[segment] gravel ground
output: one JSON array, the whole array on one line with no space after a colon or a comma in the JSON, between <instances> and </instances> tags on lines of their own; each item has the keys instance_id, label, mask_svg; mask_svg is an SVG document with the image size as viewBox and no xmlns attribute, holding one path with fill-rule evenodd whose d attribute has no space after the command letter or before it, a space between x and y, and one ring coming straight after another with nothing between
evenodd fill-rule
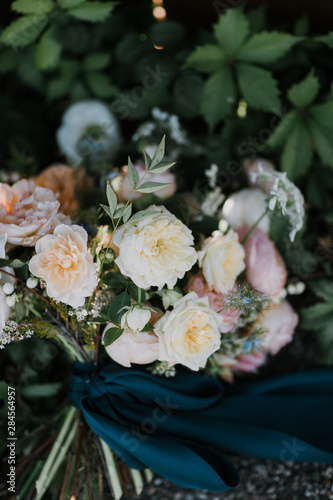
<instances>
[{"instance_id":1,"label":"gravel ground","mask_svg":"<svg viewBox=\"0 0 333 500\"><path fill-rule=\"evenodd\" d=\"M230 456L240 472L241 480L239 487L224 493L212 493L202 490L193 490L183 489L161 478L157 477L148 485L137 499L144 500L214 500L222 499L227 500L302 500L306 499L327 500L333 500L333 466L328 464L287 462Z\"/></svg>"}]
</instances>

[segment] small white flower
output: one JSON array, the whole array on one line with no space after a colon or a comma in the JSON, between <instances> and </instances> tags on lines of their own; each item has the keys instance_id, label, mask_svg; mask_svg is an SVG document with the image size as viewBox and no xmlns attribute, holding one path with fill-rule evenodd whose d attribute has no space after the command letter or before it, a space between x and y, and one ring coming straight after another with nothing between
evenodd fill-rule
<instances>
[{"instance_id":1,"label":"small white flower","mask_svg":"<svg viewBox=\"0 0 333 500\"><path fill-rule=\"evenodd\" d=\"M219 169L217 165L216 164L212 164L209 169L205 170L205 175L207 178L209 182L209 186L212 188L214 188L216 187L217 177Z\"/></svg>"},{"instance_id":2,"label":"small white flower","mask_svg":"<svg viewBox=\"0 0 333 500\"><path fill-rule=\"evenodd\" d=\"M293 295L298 295L302 294L305 290L306 287L304 283L302 282L296 282L298 283L293 283L289 284L287 288L288 294Z\"/></svg>"},{"instance_id":3,"label":"small white flower","mask_svg":"<svg viewBox=\"0 0 333 500\"><path fill-rule=\"evenodd\" d=\"M15 293L11 295L6 297L6 305L9 307L13 307L17 301L18 298L16 293L15 295Z\"/></svg>"},{"instance_id":4,"label":"small white flower","mask_svg":"<svg viewBox=\"0 0 333 500\"><path fill-rule=\"evenodd\" d=\"M255 182L259 177L262 180L275 180L270 192L271 197L268 206L271 211L280 210L282 214L288 218L291 226L291 230L289 234L290 241L293 242L296 234L303 226L303 222L305 213L304 208L304 199L301 192L287 177L286 172L268 171L264 171L259 164L257 172L252 172L251 177Z\"/></svg>"},{"instance_id":5,"label":"small white flower","mask_svg":"<svg viewBox=\"0 0 333 500\"><path fill-rule=\"evenodd\" d=\"M3 288L4 293L7 295L11 295L14 291L15 288L13 284L8 282L4 284L2 288Z\"/></svg>"},{"instance_id":6,"label":"small white flower","mask_svg":"<svg viewBox=\"0 0 333 500\"><path fill-rule=\"evenodd\" d=\"M201 208L202 213L208 216L214 217L217 213L219 208L222 204L225 198L225 194L222 194L221 189L220 187L216 187L214 190L208 193L203 202Z\"/></svg>"},{"instance_id":7,"label":"small white flower","mask_svg":"<svg viewBox=\"0 0 333 500\"><path fill-rule=\"evenodd\" d=\"M138 306L134 306L134 307L130 309L122 316L121 321L121 328L128 328L136 333L142 331L145 326L149 321L151 316L151 311L147 308L142 308Z\"/></svg>"},{"instance_id":8,"label":"small white flower","mask_svg":"<svg viewBox=\"0 0 333 500\"><path fill-rule=\"evenodd\" d=\"M38 284L38 280L35 278L29 277L26 282L27 287L31 289L35 288Z\"/></svg>"}]
</instances>

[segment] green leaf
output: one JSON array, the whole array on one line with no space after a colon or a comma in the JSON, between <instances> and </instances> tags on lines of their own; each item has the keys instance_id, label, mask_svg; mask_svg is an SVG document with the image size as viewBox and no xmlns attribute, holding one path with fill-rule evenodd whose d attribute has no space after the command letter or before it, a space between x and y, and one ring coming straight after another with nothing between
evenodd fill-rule
<instances>
[{"instance_id":1,"label":"green leaf","mask_svg":"<svg viewBox=\"0 0 333 500\"><path fill-rule=\"evenodd\" d=\"M240 64L236 66L239 86L245 100L249 106L255 109L273 113L275 112L279 112L281 105L280 106L279 93L277 83L270 72L261 68L246 64Z\"/></svg>"},{"instance_id":2,"label":"green leaf","mask_svg":"<svg viewBox=\"0 0 333 500\"><path fill-rule=\"evenodd\" d=\"M22 299L21 301L15 303L15 318L17 323L19 323L25 318L26 314L26 308L24 303Z\"/></svg>"},{"instance_id":3,"label":"green leaf","mask_svg":"<svg viewBox=\"0 0 333 500\"><path fill-rule=\"evenodd\" d=\"M294 84L287 92L288 98L293 105L299 108L302 108L310 105L315 99L320 89L319 81L315 75L313 70L312 70L305 79L299 83Z\"/></svg>"},{"instance_id":4,"label":"green leaf","mask_svg":"<svg viewBox=\"0 0 333 500\"><path fill-rule=\"evenodd\" d=\"M40 397L45 398L54 396L61 390L62 386L62 382L58 382L54 383L36 384L20 387L20 392L24 397L29 398L36 398Z\"/></svg>"},{"instance_id":5,"label":"green leaf","mask_svg":"<svg viewBox=\"0 0 333 500\"><path fill-rule=\"evenodd\" d=\"M109 181L108 181L106 186L106 190L107 200L112 214L112 216L115 211L117 206L117 197L112 188Z\"/></svg>"},{"instance_id":6,"label":"green leaf","mask_svg":"<svg viewBox=\"0 0 333 500\"><path fill-rule=\"evenodd\" d=\"M328 47L333 48L333 31L330 31L327 35L316 37L315 40L326 44Z\"/></svg>"},{"instance_id":7,"label":"green leaf","mask_svg":"<svg viewBox=\"0 0 333 500\"><path fill-rule=\"evenodd\" d=\"M276 148L283 145L286 141L292 132L296 125L297 120L299 116L297 112L293 110L286 115L282 119L266 142L266 145L272 148Z\"/></svg>"},{"instance_id":8,"label":"green leaf","mask_svg":"<svg viewBox=\"0 0 333 500\"><path fill-rule=\"evenodd\" d=\"M333 102L327 102L327 103L311 107L308 111L307 122L315 147L324 165L329 167L333 167L333 144L332 140L333 134Z\"/></svg>"},{"instance_id":9,"label":"green leaf","mask_svg":"<svg viewBox=\"0 0 333 500\"><path fill-rule=\"evenodd\" d=\"M41 38L37 46L36 56L36 60L37 68L41 70L48 70L53 69L57 66L59 62L62 49L61 44L52 36L53 28L48 29Z\"/></svg>"},{"instance_id":10,"label":"green leaf","mask_svg":"<svg viewBox=\"0 0 333 500\"><path fill-rule=\"evenodd\" d=\"M107 98L115 96L118 94L118 90L111 82L108 76L100 73L85 73L85 77L89 86L94 94L95 95L102 98Z\"/></svg>"},{"instance_id":11,"label":"green leaf","mask_svg":"<svg viewBox=\"0 0 333 500\"><path fill-rule=\"evenodd\" d=\"M86 56L83 62L83 66L84 70L89 71L96 71L104 69L110 62L111 60L111 54L104 52L98 52L90 54Z\"/></svg>"},{"instance_id":12,"label":"green leaf","mask_svg":"<svg viewBox=\"0 0 333 500\"><path fill-rule=\"evenodd\" d=\"M232 9L229 9L226 14L222 15L217 23L214 27L214 33L217 40L223 48L228 56L234 56L239 48L240 48L249 34L249 23L241 8L236 8Z\"/></svg>"},{"instance_id":13,"label":"green leaf","mask_svg":"<svg viewBox=\"0 0 333 500\"><path fill-rule=\"evenodd\" d=\"M120 324L121 318L125 312L121 310L127 306L131 306L131 302L129 294L125 292L123 292L115 298L110 306L109 305L108 312L108 316L110 321L116 324Z\"/></svg>"},{"instance_id":14,"label":"green leaf","mask_svg":"<svg viewBox=\"0 0 333 500\"><path fill-rule=\"evenodd\" d=\"M161 162L164 156L165 152L165 135L164 135L160 143L156 149L151 162L149 170L150 170L159 163Z\"/></svg>"},{"instance_id":15,"label":"green leaf","mask_svg":"<svg viewBox=\"0 0 333 500\"><path fill-rule=\"evenodd\" d=\"M196 118L200 113L200 106L203 94L204 84L202 77L196 73L190 72L184 72L179 77L174 84L173 93L173 101L174 109L176 109L179 116L188 119ZM192 92L188 92L190 88Z\"/></svg>"},{"instance_id":16,"label":"green leaf","mask_svg":"<svg viewBox=\"0 0 333 500\"><path fill-rule=\"evenodd\" d=\"M160 46L167 47L178 44L182 44L185 37L185 29L183 25L175 21L166 21L162 22L156 23L149 29L148 35L149 41L154 45Z\"/></svg>"},{"instance_id":17,"label":"green leaf","mask_svg":"<svg viewBox=\"0 0 333 500\"><path fill-rule=\"evenodd\" d=\"M88 0L57 0L59 5L64 9L71 8L75 6L79 5L86 2Z\"/></svg>"},{"instance_id":18,"label":"green leaf","mask_svg":"<svg viewBox=\"0 0 333 500\"><path fill-rule=\"evenodd\" d=\"M50 12L54 9L55 5L52 0L17 0L12 3L11 8L16 12L23 14L34 14L39 12L46 14Z\"/></svg>"},{"instance_id":19,"label":"green leaf","mask_svg":"<svg viewBox=\"0 0 333 500\"><path fill-rule=\"evenodd\" d=\"M122 274L115 272L107 272L102 278L102 282L105 284L117 293L121 291L126 287L126 283L127 283L125 278Z\"/></svg>"},{"instance_id":20,"label":"green leaf","mask_svg":"<svg viewBox=\"0 0 333 500\"><path fill-rule=\"evenodd\" d=\"M112 220L113 217L113 213L111 212L110 207L103 204L100 204L100 205L107 214Z\"/></svg>"},{"instance_id":21,"label":"green leaf","mask_svg":"<svg viewBox=\"0 0 333 500\"><path fill-rule=\"evenodd\" d=\"M319 361L326 364L331 365L333 364L333 318L332 322L326 326L323 330L318 333L318 341L322 352L322 356L320 357Z\"/></svg>"},{"instance_id":22,"label":"green leaf","mask_svg":"<svg viewBox=\"0 0 333 500\"><path fill-rule=\"evenodd\" d=\"M308 284L317 297L321 298L327 301L332 301L333 303L333 283L325 279L321 279L319 280L315 280L308 283Z\"/></svg>"},{"instance_id":23,"label":"green leaf","mask_svg":"<svg viewBox=\"0 0 333 500\"><path fill-rule=\"evenodd\" d=\"M160 173L165 171L169 169L177 163L175 162L171 162L173 163L161 163L154 167L154 168L149 171L152 173Z\"/></svg>"},{"instance_id":24,"label":"green leaf","mask_svg":"<svg viewBox=\"0 0 333 500\"><path fill-rule=\"evenodd\" d=\"M149 155L148 154L144 149L143 151L144 157L146 169L149 170L151 165L151 161L152 161Z\"/></svg>"},{"instance_id":25,"label":"green leaf","mask_svg":"<svg viewBox=\"0 0 333 500\"><path fill-rule=\"evenodd\" d=\"M290 180L298 179L305 175L311 163L313 151L312 150L311 139L305 126L301 120L298 120L292 132L288 138L281 157L281 164L282 170L286 171Z\"/></svg>"},{"instance_id":26,"label":"green leaf","mask_svg":"<svg viewBox=\"0 0 333 500\"><path fill-rule=\"evenodd\" d=\"M221 48L217 45L206 45L197 47L190 55L187 60L184 66L187 67L192 67L199 71L209 73L216 71L221 68L224 64L226 60L225 54Z\"/></svg>"},{"instance_id":27,"label":"green leaf","mask_svg":"<svg viewBox=\"0 0 333 500\"><path fill-rule=\"evenodd\" d=\"M127 206L125 210L123 215L123 219L124 223L126 223L130 217L132 213L132 204L131 204Z\"/></svg>"},{"instance_id":28,"label":"green leaf","mask_svg":"<svg viewBox=\"0 0 333 500\"><path fill-rule=\"evenodd\" d=\"M140 181L139 175L137 170L135 168L129 156L128 159L128 179L131 186L134 190L137 187Z\"/></svg>"},{"instance_id":29,"label":"green leaf","mask_svg":"<svg viewBox=\"0 0 333 500\"><path fill-rule=\"evenodd\" d=\"M118 339L122 334L124 330L123 328L112 327L107 330L106 331L103 337L103 345L106 347L110 345Z\"/></svg>"},{"instance_id":30,"label":"green leaf","mask_svg":"<svg viewBox=\"0 0 333 500\"><path fill-rule=\"evenodd\" d=\"M201 106L203 115L211 130L214 128L217 123L225 118L231 111L236 101L236 90L230 67L227 66L210 77L205 84Z\"/></svg>"},{"instance_id":31,"label":"green leaf","mask_svg":"<svg viewBox=\"0 0 333 500\"><path fill-rule=\"evenodd\" d=\"M38 14L35 14L22 17L12 22L1 34L0 41L6 44L11 46L15 49L22 48L32 43L36 39L46 26L47 22L47 16Z\"/></svg>"},{"instance_id":32,"label":"green leaf","mask_svg":"<svg viewBox=\"0 0 333 500\"><path fill-rule=\"evenodd\" d=\"M89 22L100 22L106 20L110 14L113 9L115 8L116 4L115 2L106 2L104 3L97 1L93 2L88 2L74 6L68 10L68 14L73 17L77 19Z\"/></svg>"},{"instance_id":33,"label":"green leaf","mask_svg":"<svg viewBox=\"0 0 333 500\"><path fill-rule=\"evenodd\" d=\"M333 303L319 303L312 306L305 308L301 309L302 315L302 320L301 325L303 329L308 330L313 330L317 331L329 325L333 324Z\"/></svg>"},{"instance_id":34,"label":"green leaf","mask_svg":"<svg viewBox=\"0 0 333 500\"><path fill-rule=\"evenodd\" d=\"M128 285L128 291L133 300L137 302L139 298L139 287L133 283L131 281ZM145 302L146 298L146 293L142 288L141 291L141 301L144 302Z\"/></svg>"},{"instance_id":35,"label":"green leaf","mask_svg":"<svg viewBox=\"0 0 333 500\"><path fill-rule=\"evenodd\" d=\"M131 217L127 223L132 223L136 222L145 218L152 217L150 216L155 215L161 212L158 211L143 210L138 212Z\"/></svg>"},{"instance_id":36,"label":"green leaf","mask_svg":"<svg viewBox=\"0 0 333 500\"><path fill-rule=\"evenodd\" d=\"M263 31L263 32L253 35L242 47L236 58L246 62L262 64L271 64L287 53L293 45L299 42L301 38L292 36L292 35L275 31L271 32Z\"/></svg>"},{"instance_id":37,"label":"green leaf","mask_svg":"<svg viewBox=\"0 0 333 500\"><path fill-rule=\"evenodd\" d=\"M145 193L150 193L158 191L169 185L169 183L151 182L147 182L143 184L137 189L138 192Z\"/></svg>"},{"instance_id":38,"label":"green leaf","mask_svg":"<svg viewBox=\"0 0 333 500\"><path fill-rule=\"evenodd\" d=\"M63 76L54 78L48 83L47 88L46 94L49 101L62 97L68 94L71 88L72 84L72 79L66 75Z\"/></svg>"},{"instance_id":39,"label":"green leaf","mask_svg":"<svg viewBox=\"0 0 333 500\"><path fill-rule=\"evenodd\" d=\"M19 268L24 266L28 264L18 259L4 259L0 258L0 268L6 267L9 266L15 269L15 268Z\"/></svg>"}]
</instances>

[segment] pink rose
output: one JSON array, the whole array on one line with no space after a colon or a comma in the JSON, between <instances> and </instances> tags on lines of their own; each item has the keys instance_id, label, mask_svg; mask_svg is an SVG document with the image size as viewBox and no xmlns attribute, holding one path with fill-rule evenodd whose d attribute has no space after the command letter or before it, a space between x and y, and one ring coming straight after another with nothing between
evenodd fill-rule
<instances>
[{"instance_id":1,"label":"pink rose","mask_svg":"<svg viewBox=\"0 0 333 500\"><path fill-rule=\"evenodd\" d=\"M266 361L267 355L263 352L252 352L254 353L245 354L241 355L236 361L237 363L230 368L234 371L238 371L250 373L257 373L259 367L263 365Z\"/></svg>"},{"instance_id":2,"label":"pink rose","mask_svg":"<svg viewBox=\"0 0 333 500\"><path fill-rule=\"evenodd\" d=\"M253 288L269 296L274 296L278 295L286 284L287 272L284 262L282 258L271 239L264 233L260 229L256 228L252 233L244 244L246 271L247 279ZM244 227L237 230L241 242L250 229L249 227Z\"/></svg>"},{"instance_id":3,"label":"pink rose","mask_svg":"<svg viewBox=\"0 0 333 500\"><path fill-rule=\"evenodd\" d=\"M169 183L169 185L154 193L158 198L163 199L167 198L173 195L177 188L174 174L168 171L152 174L154 173L147 173L144 163L135 163L134 165L139 175L140 181L145 174L144 182L152 182ZM118 177L115 181L114 187L118 195L119 200L122 202L127 202L132 195L133 189L129 182L127 173L128 169L128 165L122 167L121 176L119 186L117 186ZM143 198L144 193L135 192L131 199L133 200Z\"/></svg>"},{"instance_id":4,"label":"pink rose","mask_svg":"<svg viewBox=\"0 0 333 500\"><path fill-rule=\"evenodd\" d=\"M10 186L7 184L0 183L0 234L7 233L7 244L10 246L15 245L30 246L34 246L40 237L48 233L52 232L57 225L62 224L70 224L70 218L58 212L60 205L54 192L49 189L36 186L33 181L21 180Z\"/></svg>"},{"instance_id":5,"label":"pink rose","mask_svg":"<svg viewBox=\"0 0 333 500\"><path fill-rule=\"evenodd\" d=\"M131 363L140 364L148 364L157 360L159 355L159 339L155 334L153 330L148 332L140 332L136 333L126 327L121 336L114 342L105 348L108 354L114 361L126 367L130 367ZM163 316L163 312L157 308L152 312L150 320L150 324L154 326L157 321ZM104 336L108 329L115 326L113 323L108 323L102 335ZM143 304L143 306L150 306L150 304Z\"/></svg>"},{"instance_id":6,"label":"pink rose","mask_svg":"<svg viewBox=\"0 0 333 500\"><path fill-rule=\"evenodd\" d=\"M266 333L264 338L261 343L261 347L264 352L267 352L273 355L277 354L285 345L292 341L294 331L298 323L298 316L291 306L287 301L281 303L276 305L270 305L267 309L263 310L257 321L256 326L264 329Z\"/></svg>"},{"instance_id":7,"label":"pink rose","mask_svg":"<svg viewBox=\"0 0 333 500\"><path fill-rule=\"evenodd\" d=\"M199 274L191 276L186 286L185 291L189 293L193 291L200 297L208 296L209 302L209 306L216 312L220 311L225 305L225 295L211 291L209 286L205 280L201 272ZM241 314L240 310L233 308L229 308L225 310L220 312L219 315L223 318L223 322L220 324L219 331L222 333L227 333L233 331L237 325L237 321Z\"/></svg>"},{"instance_id":8,"label":"pink rose","mask_svg":"<svg viewBox=\"0 0 333 500\"><path fill-rule=\"evenodd\" d=\"M274 179L262 179L258 175L254 180L253 175L259 172L258 168L260 167L264 173L271 173L275 172L275 168L273 163L265 159L259 158L253 161L248 159L244 161L243 166L247 176L249 184L252 188L257 188L268 194L269 194L271 190L274 183Z\"/></svg>"}]
</instances>

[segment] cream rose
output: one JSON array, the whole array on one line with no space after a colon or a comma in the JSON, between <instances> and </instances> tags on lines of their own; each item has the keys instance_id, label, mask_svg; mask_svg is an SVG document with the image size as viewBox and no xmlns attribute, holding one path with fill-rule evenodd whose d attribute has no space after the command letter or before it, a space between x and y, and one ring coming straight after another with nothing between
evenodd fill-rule
<instances>
[{"instance_id":1,"label":"cream rose","mask_svg":"<svg viewBox=\"0 0 333 500\"><path fill-rule=\"evenodd\" d=\"M131 363L142 364L148 364L157 360L159 353L159 338L152 332L140 332L136 333L128 328L126 328L120 337L110 345L105 348L109 356L115 361L125 367L130 367ZM108 329L116 325L109 323L104 331L104 335Z\"/></svg>"},{"instance_id":2,"label":"cream rose","mask_svg":"<svg viewBox=\"0 0 333 500\"><path fill-rule=\"evenodd\" d=\"M127 327L136 333L142 330L149 321L151 316L151 311L147 308L142 308L138 306L134 306L124 314L121 319L121 327L123 328Z\"/></svg>"},{"instance_id":3,"label":"cream rose","mask_svg":"<svg viewBox=\"0 0 333 500\"><path fill-rule=\"evenodd\" d=\"M252 227L258 220L260 218L267 208L266 200L267 196L260 189L244 189L229 196L224 205L222 211L222 218L226 220L233 229L245 226ZM268 233L270 224L269 214L265 216L258 225L258 226L263 232Z\"/></svg>"},{"instance_id":4,"label":"cream rose","mask_svg":"<svg viewBox=\"0 0 333 500\"><path fill-rule=\"evenodd\" d=\"M208 358L211 354L219 349L220 345L220 337L219 328L222 318L209 307L208 297L199 298L194 292L188 294L174 304L174 310L166 312L162 318L156 323L154 329L155 333L159 338L159 360L175 364L180 363L195 371L205 366Z\"/></svg>"},{"instance_id":5,"label":"cream rose","mask_svg":"<svg viewBox=\"0 0 333 500\"><path fill-rule=\"evenodd\" d=\"M75 225L70 226L60 225L56 227L53 235L46 235L39 240L36 245L36 255L32 257L29 263L29 270L33 275L42 279L46 282L47 288L47 294L54 299L69 305L75 309L84 305L85 298L91 296L97 284L96 271L97 266L93 262L93 258L87 247L88 236L86 231L82 227Z\"/></svg>"},{"instance_id":6,"label":"cream rose","mask_svg":"<svg viewBox=\"0 0 333 500\"><path fill-rule=\"evenodd\" d=\"M203 274L209 286L216 292L225 293L233 286L238 275L245 269L245 265L244 261L245 255L244 249L238 240L238 235L233 230L229 230L225 235L218 231L214 231L213 235L204 241L202 249L198 254L199 264L202 269Z\"/></svg>"},{"instance_id":7,"label":"cream rose","mask_svg":"<svg viewBox=\"0 0 333 500\"><path fill-rule=\"evenodd\" d=\"M11 309L6 303L6 296L1 286L0 287L0 334L1 334L5 325L9 318L11 313ZM0 345L1 347L1 342Z\"/></svg>"},{"instance_id":8,"label":"cream rose","mask_svg":"<svg viewBox=\"0 0 333 500\"><path fill-rule=\"evenodd\" d=\"M54 192L48 189L36 186L33 181L21 180L10 187L8 184L0 184L0 234L7 233L7 243L11 245L34 246L39 238L48 233L52 232L55 227L60 224L70 224L70 218L58 212L60 205Z\"/></svg>"},{"instance_id":9,"label":"cream rose","mask_svg":"<svg viewBox=\"0 0 333 500\"><path fill-rule=\"evenodd\" d=\"M194 239L190 230L163 206L150 206L149 210L158 211L158 213L140 220L134 224L126 224L114 233L113 241L119 248L119 255L115 262L123 275L129 276L138 287L145 289L155 285L160 289L166 284L169 288L173 288L179 278L183 277L188 270L193 266L197 259L197 254L193 246Z\"/></svg>"}]
</instances>

